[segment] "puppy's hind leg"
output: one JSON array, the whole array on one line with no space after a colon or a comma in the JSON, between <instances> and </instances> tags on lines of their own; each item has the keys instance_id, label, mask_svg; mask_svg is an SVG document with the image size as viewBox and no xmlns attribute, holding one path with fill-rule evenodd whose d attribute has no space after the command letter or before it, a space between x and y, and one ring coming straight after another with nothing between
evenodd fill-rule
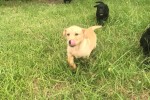
<instances>
[{"instance_id":1,"label":"puppy's hind leg","mask_svg":"<svg viewBox=\"0 0 150 100\"><path fill-rule=\"evenodd\" d=\"M76 64L74 62L74 57L70 54L68 54L68 60L67 58L68 62L68 64L73 68L71 69L76 69Z\"/></svg>"}]
</instances>

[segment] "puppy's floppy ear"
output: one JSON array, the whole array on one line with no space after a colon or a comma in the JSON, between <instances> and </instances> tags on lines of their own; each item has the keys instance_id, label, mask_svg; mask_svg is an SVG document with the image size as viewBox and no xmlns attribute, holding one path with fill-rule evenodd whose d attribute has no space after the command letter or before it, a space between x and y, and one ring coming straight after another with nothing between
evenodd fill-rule
<instances>
[{"instance_id":1,"label":"puppy's floppy ear","mask_svg":"<svg viewBox=\"0 0 150 100\"><path fill-rule=\"evenodd\" d=\"M98 7L98 5L93 6L96 7Z\"/></svg>"},{"instance_id":2,"label":"puppy's floppy ear","mask_svg":"<svg viewBox=\"0 0 150 100\"><path fill-rule=\"evenodd\" d=\"M63 36L66 36L66 29L64 29L63 34Z\"/></svg>"}]
</instances>

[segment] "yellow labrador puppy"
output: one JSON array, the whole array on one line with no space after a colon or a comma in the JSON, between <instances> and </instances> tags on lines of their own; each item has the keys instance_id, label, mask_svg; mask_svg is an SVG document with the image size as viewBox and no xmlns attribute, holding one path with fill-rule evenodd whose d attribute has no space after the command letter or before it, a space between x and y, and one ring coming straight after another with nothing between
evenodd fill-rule
<instances>
[{"instance_id":1,"label":"yellow labrador puppy","mask_svg":"<svg viewBox=\"0 0 150 100\"><path fill-rule=\"evenodd\" d=\"M97 41L96 35L94 31L95 29L103 27L101 26L93 26L87 29L82 28L77 26L72 26L70 27L65 29L63 33L63 34L67 39L67 45L68 43L67 50L67 54L68 58L67 59L70 66L74 69L76 69L76 64L74 62L74 56L75 58L79 58L83 57L83 58L91 56L90 55L90 54L95 47L96 49L96 39Z\"/></svg>"}]
</instances>

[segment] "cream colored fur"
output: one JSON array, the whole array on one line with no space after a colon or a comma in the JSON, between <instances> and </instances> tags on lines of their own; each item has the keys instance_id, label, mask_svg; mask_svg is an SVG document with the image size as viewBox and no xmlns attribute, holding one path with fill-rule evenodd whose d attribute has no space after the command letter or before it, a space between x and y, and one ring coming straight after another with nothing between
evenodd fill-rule
<instances>
[{"instance_id":1,"label":"cream colored fur","mask_svg":"<svg viewBox=\"0 0 150 100\"><path fill-rule=\"evenodd\" d=\"M74 62L74 57L79 58L84 57L82 58L89 57L93 49L96 48L96 42L97 40L96 35L94 31L95 29L103 27L101 26L93 26L87 29L81 28L77 26L72 26L64 30L63 34L67 39L67 45L68 43L67 50L68 62L70 66L74 69L76 69L76 64ZM71 40L75 41L75 46L73 47L72 48L69 44L70 39Z\"/></svg>"}]
</instances>

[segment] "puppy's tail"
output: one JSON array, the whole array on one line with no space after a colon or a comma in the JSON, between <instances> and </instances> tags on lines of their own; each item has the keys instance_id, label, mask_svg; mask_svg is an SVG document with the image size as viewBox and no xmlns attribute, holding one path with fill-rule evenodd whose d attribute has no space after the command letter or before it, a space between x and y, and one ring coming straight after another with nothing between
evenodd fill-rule
<instances>
[{"instance_id":1,"label":"puppy's tail","mask_svg":"<svg viewBox=\"0 0 150 100\"><path fill-rule=\"evenodd\" d=\"M90 27L93 31L96 29L103 27L101 26L94 26Z\"/></svg>"}]
</instances>

